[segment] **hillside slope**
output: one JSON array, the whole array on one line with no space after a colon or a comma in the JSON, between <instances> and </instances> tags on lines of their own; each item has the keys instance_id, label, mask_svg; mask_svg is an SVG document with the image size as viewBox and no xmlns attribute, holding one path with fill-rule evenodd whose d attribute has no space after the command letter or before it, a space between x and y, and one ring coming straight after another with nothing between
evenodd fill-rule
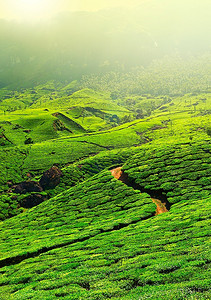
<instances>
[{"instance_id":1,"label":"hillside slope","mask_svg":"<svg viewBox=\"0 0 211 300\"><path fill-rule=\"evenodd\" d=\"M0 263L1 269L0 292L10 299L58 299L132 299L148 297L152 299L181 298L191 299L190 296L194 296L198 299L208 299L210 285L208 267L210 262L209 257L209 245L208 240L209 230L210 198L179 202L171 207L170 212L154 217L155 207L148 195L130 189L107 172L93 178L23 214L4 222L1 226L2 240L6 239L1 246L1 258Z\"/></svg>"},{"instance_id":2,"label":"hillside slope","mask_svg":"<svg viewBox=\"0 0 211 300\"><path fill-rule=\"evenodd\" d=\"M35 100L24 109L2 112L0 126L0 156L1 160L0 191L1 222L0 227L0 299L40 299L44 300L59 299L114 299L118 300L145 299L210 299L210 213L211 190L210 186L211 172L211 149L210 126L211 99L209 93L190 94L169 98L164 96L156 98L152 104L152 97L145 95L140 100L132 94L129 102L122 98L111 100L110 112L106 100L109 94L87 90L82 90L66 95L71 84L65 87L58 87L58 98L48 99L44 102ZM40 179L52 165L61 176L54 187L40 188ZM36 88L41 98L48 86L49 93L55 93L55 83L49 83L47 86ZM22 184L31 184L37 187L36 191L18 191L17 186ZM139 105L144 107L146 102L151 110L149 115L135 114ZM21 206L26 198L29 202L33 197L42 198L42 203L32 203L31 208ZM156 206L158 202L166 208L161 214L156 214ZM115 169L122 170L122 178L112 176ZM90 117L94 127L89 128ZM33 94L31 90L23 94ZM115 113L109 114L115 108ZM51 103L59 104L54 107ZM104 100L106 105L102 107Z\"/></svg>"}]
</instances>

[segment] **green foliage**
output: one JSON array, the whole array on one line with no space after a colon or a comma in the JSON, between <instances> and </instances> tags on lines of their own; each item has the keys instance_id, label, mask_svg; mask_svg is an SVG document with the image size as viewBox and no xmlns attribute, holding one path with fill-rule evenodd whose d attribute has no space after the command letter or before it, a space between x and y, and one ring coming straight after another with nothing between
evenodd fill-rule
<instances>
[{"instance_id":1,"label":"green foliage","mask_svg":"<svg viewBox=\"0 0 211 300\"><path fill-rule=\"evenodd\" d=\"M31 240L30 228L33 226L34 233L40 234L43 230L43 235L39 237L40 242L34 242L33 251L37 251L45 245L51 247L59 243L72 243L73 240L82 239L87 236L91 236L100 231L104 232L108 231L116 226L133 223L134 221L144 219L153 215L156 209L149 196L145 194L141 195L137 192L118 181L114 179L112 175L108 171L100 174L51 199L21 215L19 222L13 223L15 218L5 221L1 226L7 226L7 235L11 234L12 240L18 234L20 224L26 228L22 233L26 243L16 243L13 248L13 254L16 255L26 252L27 239ZM64 240L60 235L55 234L54 231L60 230L64 233L67 229L71 231ZM138 203L135 210L133 207L127 208L127 203ZM125 192L124 201L122 201L122 192ZM124 216L124 210L128 213ZM54 221L49 223L53 217ZM33 250L29 248L29 253ZM7 252L5 247L5 257ZM139 206L139 213L137 210Z\"/></svg>"},{"instance_id":2,"label":"green foliage","mask_svg":"<svg viewBox=\"0 0 211 300\"><path fill-rule=\"evenodd\" d=\"M181 96L188 93L197 93L203 91L209 91L209 81L208 77L210 65L207 61L209 61L207 55L196 58L188 58L185 62L180 56L168 57L155 61L145 68L136 66L135 70L131 70L128 72L117 72L113 71L101 73L100 75L86 75L82 77L81 83L81 87L85 88L89 88L106 92L110 92L113 100L120 99L126 96L127 98L131 99L131 95L136 96L145 98L145 94L149 94L155 96L174 96L178 95Z\"/></svg>"},{"instance_id":3,"label":"green foliage","mask_svg":"<svg viewBox=\"0 0 211 300\"><path fill-rule=\"evenodd\" d=\"M211 127L208 127L206 130L207 133L210 137L211 135Z\"/></svg>"},{"instance_id":4,"label":"green foliage","mask_svg":"<svg viewBox=\"0 0 211 300\"><path fill-rule=\"evenodd\" d=\"M207 197L210 193L210 188L209 188L211 176L210 159L210 151L211 149L209 141L199 143L173 144L169 150L166 146L157 147L156 149L153 147L146 147L140 153L133 157L124 165L124 169L129 176L129 180L133 181L140 186L141 189L146 190L150 190L154 193L161 191L167 198L170 203L175 203L182 200L190 200L193 198Z\"/></svg>"},{"instance_id":5,"label":"green foliage","mask_svg":"<svg viewBox=\"0 0 211 300\"><path fill-rule=\"evenodd\" d=\"M1 150L0 151L0 165L1 169L0 178L0 190L2 191L7 184L8 181L14 182L13 183L22 181L25 175L23 171L23 166L25 158L26 159L28 147L23 148L13 147L8 147L10 148L5 148Z\"/></svg>"},{"instance_id":6,"label":"green foliage","mask_svg":"<svg viewBox=\"0 0 211 300\"><path fill-rule=\"evenodd\" d=\"M93 12L78 12L62 13L50 22L24 26L20 22L0 20L0 282L0 300L51 300L55 299L96 300L110 299L117 300L169 300L198 300L211 299L210 253L211 149L210 54L200 55L209 48L210 19L208 15L208 0L200 1L167 0L157 1L143 1L134 9L112 9ZM54 189L42 190L38 183L43 173L53 165L61 169L61 179L52 174L51 180L58 184ZM30 186L31 179L39 192L24 192L19 194L17 184ZM113 173L117 167L122 167L120 181L114 178ZM37 203L43 202L31 209L23 209L24 202L30 207ZM169 211L160 214L158 203Z\"/></svg>"},{"instance_id":7,"label":"green foliage","mask_svg":"<svg viewBox=\"0 0 211 300\"><path fill-rule=\"evenodd\" d=\"M75 92L75 83L66 86L50 82L23 93L36 95L30 108L15 111L1 115L1 144L0 155L1 161L0 188L0 219L5 221L0 223L0 295L4 295L4 299L148 299L210 299L210 252L208 239L210 228L210 181L211 177L210 160L210 137L208 133L211 103L209 94L186 95L179 97L140 95L130 95L120 99L111 95L114 100L109 100L110 92L101 93L86 89ZM62 170L61 181L55 189L43 192L48 200L29 210L23 210L20 206L21 201L31 193L20 195L12 193L11 185L26 180L39 180L42 173L53 165L58 165ZM155 216L156 207L150 197L160 197L170 205L170 212ZM130 187L118 180L114 179L109 170L121 166L128 176ZM14 96L3 90L3 97ZM25 144L26 139L31 139L33 144Z\"/></svg>"},{"instance_id":8,"label":"green foliage","mask_svg":"<svg viewBox=\"0 0 211 300\"><path fill-rule=\"evenodd\" d=\"M208 270L209 262L209 243L207 239L210 225L207 218L210 214L209 199L186 201L173 205L170 212L156 217L150 217L155 208L146 194L141 195L115 179L107 172L96 176L59 196L46 202L24 214L4 222L1 226L2 234L6 230L7 238L1 246L2 263L4 257L13 257L14 263L18 257L23 254L22 263L7 265L2 269L0 291L5 292L15 299L21 298L26 299L31 296L49 298L64 297L71 299L83 298L92 299L106 299L110 297L117 299L134 299L139 298L161 299L172 296L176 299L203 296L204 299L209 299L209 291L210 283ZM121 191L125 192L125 201L119 201L122 197ZM134 205L125 210L127 204L132 202ZM44 253L39 256L39 249L43 249Z\"/></svg>"}]
</instances>

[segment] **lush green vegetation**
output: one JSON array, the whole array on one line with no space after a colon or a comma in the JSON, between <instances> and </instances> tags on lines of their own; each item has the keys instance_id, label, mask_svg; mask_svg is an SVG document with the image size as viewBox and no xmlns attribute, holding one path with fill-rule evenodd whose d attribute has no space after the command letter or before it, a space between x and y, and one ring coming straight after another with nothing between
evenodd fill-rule
<instances>
[{"instance_id":1,"label":"lush green vegetation","mask_svg":"<svg viewBox=\"0 0 211 300\"><path fill-rule=\"evenodd\" d=\"M80 90L76 82L64 85L52 81L46 84L14 93L1 89L0 153L1 163L0 188L0 217L2 221L0 225L0 299L183 299L210 299L209 248L210 181L211 177L210 150L210 126L211 98L209 93L191 93L180 96L176 95L154 95L138 93L118 95L108 89L97 91L86 88ZM13 186L24 181L39 181L42 173L56 164L62 171L60 182L56 187L39 192L15 193ZM21 206L25 198L37 195L44 196L45 201L29 210ZM128 178L128 185L113 178L109 170L121 165ZM155 197L166 202L170 211L164 214L155 216L156 207L150 197Z\"/></svg>"},{"instance_id":2,"label":"lush green vegetation","mask_svg":"<svg viewBox=\"0 0 211 300\"><path fill-rule=\"evenodd\" d=\"M156 96L170 96L183 95L189 93L198 93L204 91L209 91L210 87L209 79L209 75L210 64L208 63L209 59L209 54L195 58L194 57L184 60L179 56L175 55L158 60L156 60L144 69L143 66L130 70L130 72L116 71L105 72L100 74L86 75L82 77L81 87L107 91L111 91L113 98L119 99L120 98L131 99L131 95L137 97L136 100L142 100L145 94L152 94L152 102Z\"/></svg>"},{"instance_id":3,"label":"lush green vegetation","mask_svg":"<svg viewBox=\"0 0 211 300\"><path fill-rule=\"evenodd\" d=\"M211 159L210 154L211 146L210 146L209 140L202 143L191 143L171 145L169 149L165 147L158 147L155 149L145 147L140 153L133 157L123 166L131 181L139 185L141 189L150 191L155 194L161 192L168 200L172 204L184 200L207 198L210 194L211 188L210 184L211 180Z\"/></svg>"},{"instance_id":4,"label":"lush green vegetation","mask_svg":"<svg viewBox=\"0 0 211 300\"><path fill-rule=\"evenodd\" d=\"M139 298L164 299L190 299L194 297L198 299L209 299L209 290L210 284L208 268L210 262L208 237L210 224L208 218L210 211L209 198L186 201L185 200L173 205L170 212L156 217L152 217L155 209L154 205L147 194L141 194L113 178L108 172L104 172L66 192L17 217L4 222L1 226L2 237L3 243L1 247L1 275L0 288L6 299L11 297L15 299L54 299L58 298L71 299L135 299Z\"/></svg>"},{"instance_id":5,"label":"lush green vegetation","mask_svg":"<svg viewBox=\"0 0 211 300\"><path fill-rule=\"evenodd\" d=\"M6 1L0 1L0 300L87 300L205 300L211 299L210 247L211 181L211 155L210 30L210 0L190 0L58 1Z\"/></svg>"}]
</instances>

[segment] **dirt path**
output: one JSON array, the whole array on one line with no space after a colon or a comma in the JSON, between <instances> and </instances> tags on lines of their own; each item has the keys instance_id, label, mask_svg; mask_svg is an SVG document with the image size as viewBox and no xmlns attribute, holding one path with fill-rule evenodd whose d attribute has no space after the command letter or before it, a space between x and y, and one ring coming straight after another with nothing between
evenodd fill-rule
<instances>
[{"instance_id":1,"label":"dirt path","mask_svg":"<svg viewBox=\"0 0 211 300\"><path fill-rule=\"evenodd\" d=\"M153 198L151 198L152 200L156 205L157 207L155 216L156 215L158 215L169 211L167 209L166 207L166 204L162 202L161 201L161 200Z\"/></svg>"},{"instance_id":2,"label":"dirt path","mask_svg":"<svg viewBox=\"0 0 211 300\"><path fill-rule=\"evenodd\" d=\"M123 173L122 168L123 167L117 167L117 168L110 170L112 175L117 179L123 182L123 183L127 184L128 180L127 175ZM166 207L166 203L164 203L160 200L159 199L151 198L154 203L155 203L157 207L155 215L158 215L163 213L168 212L168 211Z\"/></svg>"},{"instance_id":3,"label":"dirt path","mask_svg":"<svg viewBox=\"0 0 211 300\"><path fill-rule=\"evenodd\" d=\"M111 170L111 173L114 177L115 178L123 182L124 182L123 178L123 174L122 169L121 167L117 167L117 168Z\"/></svg>"}]
</instances>

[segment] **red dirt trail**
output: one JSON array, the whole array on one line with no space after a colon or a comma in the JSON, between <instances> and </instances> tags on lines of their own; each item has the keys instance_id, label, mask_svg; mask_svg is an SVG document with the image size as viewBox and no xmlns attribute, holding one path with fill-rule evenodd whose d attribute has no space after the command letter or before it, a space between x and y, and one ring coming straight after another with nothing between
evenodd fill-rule
<instances>
[{"instance_id":1,"label":"red dirt trail","mask_svg":"<svg viewBox=\"0 0 211 300\"><path fill-rule=\"evenodd\" d=\"M127 184L127 175L122 171L122 167L118 167L116 168L111 170L111 173L114 177L115 178L121 181L126 184ZM155 215L158 215L163 213L168 212L168 211L166 207L166 203L164 203L160 200L159 199L151 198L154 203L155 203L157 207Z\"/></svg>"}]
</instances>

